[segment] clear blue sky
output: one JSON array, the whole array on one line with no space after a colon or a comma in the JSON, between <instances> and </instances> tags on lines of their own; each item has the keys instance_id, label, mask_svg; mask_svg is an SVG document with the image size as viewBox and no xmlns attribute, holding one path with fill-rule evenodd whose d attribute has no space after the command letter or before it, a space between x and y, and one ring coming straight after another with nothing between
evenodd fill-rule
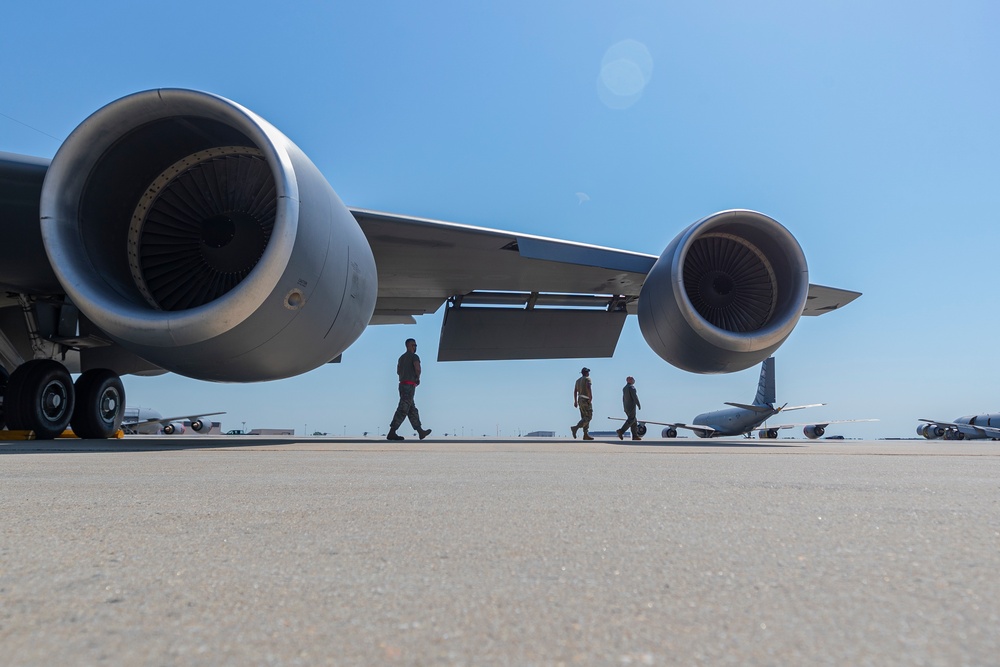
<instances>
[{"instance_id":1,"label":"clear blue sky","mask_svg":"<svg viewBox=\"0 0 1000 667\"><path fill-rule=\"evenodd\" d=\"M845 436L913 436L917 417L947 418L1000 409L994 353L998 320L996 251L1000 244L1000 124L1000 4L993 2L587 2L262 2L40 2L6 6L0 35L0 150L52 157L62 139L91 112L124 94L167 85L220 93L258 112L303 147L348 205L520 231L658 254L683 227L714 211L740 206L764 211L790 228L806 251L812 282L863 291L865 296L841 312L804 320L776 355L779 402L829 404L788 418L880 418L881 422L843 427ZM418 338L425 371L416 399L426 426L443 432L508 436L541 428L567 433L577 418L570 395L581 361L436 363L440 312L412 326L372 327L344 355L344 361L287 381L250 385L220 385L171 376L125 379L130 404L178 414L193 409L226 410L223 427L286 427L340 433L383 432L396 403L394 367L406 336ZM727 376L695 376L676 370L651 353L630 317L614 358L583 361L593 370L597 427L620 415L623 378L634 374L646 419L690 421L698 412L753 398L757 368Z\"/></svg>"}]
</instances>

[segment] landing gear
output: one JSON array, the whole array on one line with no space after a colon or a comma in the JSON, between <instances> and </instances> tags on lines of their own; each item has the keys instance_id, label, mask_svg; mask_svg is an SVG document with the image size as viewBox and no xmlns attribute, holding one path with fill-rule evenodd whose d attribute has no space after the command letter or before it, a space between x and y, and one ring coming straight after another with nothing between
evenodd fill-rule
<instances>
[{"instance_id":1,"label":"landing gear","mask_svg":"<svg viewBox=\"0 0 1000 667\"><path fill-rule=\"evenodd\" d=\"M71 418L73 432L80 438L105 439L113 436L120 427L124 415L125 393L120 377L115 373L107 369L91 369L80 375L75 384L76 405Z\"/></svg>"},{"instance_id":2,"label":"landing gear","mask_svg":"<svg viewBox=\"0 0 1000 667\"><path fill-rule=\"evenodd\" d=\"M73 413L75 396L72 380L69 373L63 365L56 361L48 359L36 359L25 362L11 374L5 395L5 415L9 430L32 430L38 439L51 439L62 433L68 426Z\"/></svg>"},{"instance_id":3,"label":"landing gear","mask_svg":"<svg viewBox=\"0 0 1000 667\"><path fill-rule=\"evenodd\" d=\"M3 400L0 416L11 430L33 431L37 439L51 439L63 433L71 423L75 434L82 438L109 438L120 428L125 408L125 393L119 375L107 369L93 369L82 374L74 385L68 370L60 362L49 359L34 359L21 364L10 376L5 388L0 390ZM0 374L0 386L3 382L5 372Z\"/></svg>"}]
</instances>

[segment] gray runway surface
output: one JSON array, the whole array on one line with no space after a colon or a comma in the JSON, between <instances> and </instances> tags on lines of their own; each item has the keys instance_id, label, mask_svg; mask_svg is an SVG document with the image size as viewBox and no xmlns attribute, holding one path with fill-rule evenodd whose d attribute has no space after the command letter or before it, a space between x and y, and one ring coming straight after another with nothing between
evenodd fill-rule
<instances>
[{"instance_id":1,"label":"gray runway surface","mask_svg":"<svg viewBox=\"0 0 1000 667\"><path fill-rule=\"evenodd\" d=\"M5 665L97 664L214 665L515 664L674 665L678 664L995 665L1000 659L1000 443L778 441L764 446L710 441L578 442L573 440L448 442L308 441L177 437L106 442L0 443L0 654Z\"/></svg>"}]
</instances>

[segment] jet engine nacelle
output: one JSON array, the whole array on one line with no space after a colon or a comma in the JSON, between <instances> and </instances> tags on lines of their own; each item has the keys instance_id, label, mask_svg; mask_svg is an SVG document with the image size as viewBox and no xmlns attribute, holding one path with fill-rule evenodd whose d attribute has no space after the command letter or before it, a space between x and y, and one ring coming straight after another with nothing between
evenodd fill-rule
<instances>
[{"instance_id":1,"label":"jet engine nacelle","mask_svg":"<svg viewBox=\"0 0 1000 667\"><path fill-rule=\"evenodd\" d=\"M91 322L122 347L160 368L195 378L219 381L262 381L298 375L333 360L358 338L371 319L378 288L373 254L356 221L314 165L298 147L266 121L240 105L219 96L190 90L162 89L133 94L109 104L84 121L62 145L47 170L40 201L42 234L49 260L69 298Z\"/></svg>"},{"instance_id":2,"label":"jet engine nacelle","mask_svg":"<svg viewBox=\"0 0 1000 667\"><path fill-rule=\"evenodd\" d=\"M175 422L170 423L162 425L162 433L166 435L183 434L185 433L185 427L183 423Z\"/></svg>"},{"instance_id":3,"label":"jet engine nacelle","mask_svg":"<svg viewBox=\"0 0 1000 667\"><path fill-rule=\"evenodd\" d=\"M645 280L638 303L638 315L641 331L648 344L661 358L684 370L701 373L727 373L749 368L771 355L791 333L803 311L809 288L807 263L802 249L788 230L768 216L750 210L729 210L711 215L691 225L668 245Z\"/></svg>"},{"instance_id":4,"label":"jet engine nacelle","mask_svg":"<svg viewBox=\"0 0 1000 667\"><path fill-rule=\"evenodd\" d=\"M191 422L191 427L194 432L199 432L210 427L209 423L202 420L195 420Z\"/></svg>"},{"instance_id":5,"label":"jet engine nacelle","mask_svg":"<svg viewBox=\"0 0 1000 667\"><path fill-rule=\"evenodd\" d=\"M806 437L810 439L817 439L823 437L825 433L825 428L820 425L807 425L803 428L803 432Z\"/></svg>"},{"instance_id":6,"label":"jet engine nacelle","mask_svg":"<svg viewBox=\"0 0 1000 667\"><path fill-rule=\"evenodd\" d=\"M677 430L673 427L664 427L661 432L661 438L676 438L678 434Z\"/></svg>"},{"instance_id":7,"label":"jet engine nacelle","mask_svg":"<svg viewBox=\"0 0 1000 667\"><path fill-rule=\"evenodd\" d=\"M758 433L758 439L778 439L778 429L768 429L766 430L760 430Z\"/></svg>"},{"instance_id":8,"label":"jet engine nacelle","mask_svg":"<svg viewBox=\"0 0 1000 667\"><path fill-rule=\"evenodd\" d=\"M939 425L933 424L922 424L917 427L917 434L928 439L939 439L945 435L945 429Z\"/></svg>"}]
</instances>

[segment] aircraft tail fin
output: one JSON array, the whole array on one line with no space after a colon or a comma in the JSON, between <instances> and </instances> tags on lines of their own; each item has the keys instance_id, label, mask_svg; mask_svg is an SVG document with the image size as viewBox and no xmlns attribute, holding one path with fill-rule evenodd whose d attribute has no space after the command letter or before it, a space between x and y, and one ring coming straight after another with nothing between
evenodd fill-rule
<instances>
[{"instance_id":1,"label":"aircraft tail fin","mask_svg":"<svg viewBox=\"0 0 1000 667\"><path fill-rule=\"evenodd\" d=\"M763 406L773 406L776 400L775 379L775 361L774 357L769 357L762 363L760 376L756 395L753 402L754 405Z\"/></svg>"}]
</instances>

